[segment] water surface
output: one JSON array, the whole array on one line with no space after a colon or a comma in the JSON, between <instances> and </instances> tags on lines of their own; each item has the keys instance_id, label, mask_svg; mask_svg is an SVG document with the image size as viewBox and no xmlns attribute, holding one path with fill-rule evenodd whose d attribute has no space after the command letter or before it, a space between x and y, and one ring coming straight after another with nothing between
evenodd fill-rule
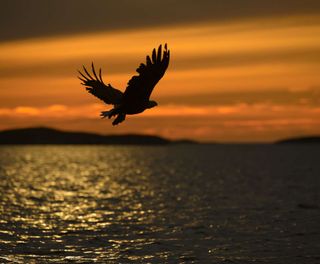
<instances>
[{"instance_id":1,"label":"water surface","mask_svg":"<svg viewBox=\"0 0 320 264\"><path fill-rule=\"evenodd\" d=\"M320 263L320 214L319 203L320 148L301 146L243 146L187 145L183 146L124 146L4 146L0 148L0 263L311 263Z\"/></svg>"}]
</instances>

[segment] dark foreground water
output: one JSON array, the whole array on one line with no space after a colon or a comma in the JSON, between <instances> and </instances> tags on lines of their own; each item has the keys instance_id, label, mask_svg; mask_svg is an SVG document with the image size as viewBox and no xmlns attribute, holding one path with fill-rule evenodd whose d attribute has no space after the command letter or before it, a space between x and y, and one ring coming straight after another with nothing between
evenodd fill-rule
<instances>
[{"instance_id":1,"label":"dark foreground water","mask_svg":"<svg viewBox=\"0 0 320 264\"><path fill-rule=\"evenodd\" d=\"M0 263L311 263L320 263L320 201L319 197L320 147L286 146L240 146L188 145L182 146L140 147L70 146L9 146L0 148Z\"/></svg>"}]
</instances>

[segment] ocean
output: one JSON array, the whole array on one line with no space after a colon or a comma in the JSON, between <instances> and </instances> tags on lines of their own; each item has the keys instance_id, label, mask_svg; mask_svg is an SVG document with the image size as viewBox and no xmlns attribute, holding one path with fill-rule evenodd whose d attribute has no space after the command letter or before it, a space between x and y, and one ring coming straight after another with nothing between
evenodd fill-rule
<instances>
[{"instance_id":1,"label":"ocean","mask_svg":"<svg viewBox=\"0 0 320 264\"><path fill-rule=\"evenodd\" d=\"M320 264L320 147L297 145L209 145L188 144L182 145L148 146L0 146L0 263L301 263Z\"/></svg>"}]
</instances>

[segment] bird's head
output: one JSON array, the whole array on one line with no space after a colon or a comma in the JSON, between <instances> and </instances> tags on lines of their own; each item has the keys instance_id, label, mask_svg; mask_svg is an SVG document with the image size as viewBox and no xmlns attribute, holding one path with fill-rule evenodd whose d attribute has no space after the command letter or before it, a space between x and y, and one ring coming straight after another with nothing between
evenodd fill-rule
<instances>
[{"instance_id":1,"label":"bird's head","mask_svg":"<svg viewBox=\"0 0 320 264\"><path fill-rule=\"evenodd\" d=\"M156 101L149 101L147 106L148 110L150 108L152 108L158 105Z\"/></svg>"}]
</instances>

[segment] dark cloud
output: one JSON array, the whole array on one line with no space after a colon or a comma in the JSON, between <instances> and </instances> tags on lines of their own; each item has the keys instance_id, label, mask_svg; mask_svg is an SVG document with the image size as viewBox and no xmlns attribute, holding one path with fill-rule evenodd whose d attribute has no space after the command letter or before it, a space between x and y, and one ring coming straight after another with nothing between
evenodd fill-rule
<instances>
[{"instance_id":1,"label":"dark cloud","mask_svg":"<svg viewBox=\"0 0 320 264\"><path fill-rule=\"evenodd\" d=\"M316 0L272 0L268 1L246 0L227 0L223 1L205 0L193 1L195 0L165 0L159 1L141 0L137 1L127 0L107 1L109 0L96 0L92 1L86 0L57 0L53 1L33 0L24 1L18 0L2 0L0 12L0 41L4 41L43 36L57 35L106 30L127 29L141 27L149 27L153 26L209 20L219 21L250 17L277 15L300 14L320 14L320 1Z\"/></svg>"}]
</instances>

